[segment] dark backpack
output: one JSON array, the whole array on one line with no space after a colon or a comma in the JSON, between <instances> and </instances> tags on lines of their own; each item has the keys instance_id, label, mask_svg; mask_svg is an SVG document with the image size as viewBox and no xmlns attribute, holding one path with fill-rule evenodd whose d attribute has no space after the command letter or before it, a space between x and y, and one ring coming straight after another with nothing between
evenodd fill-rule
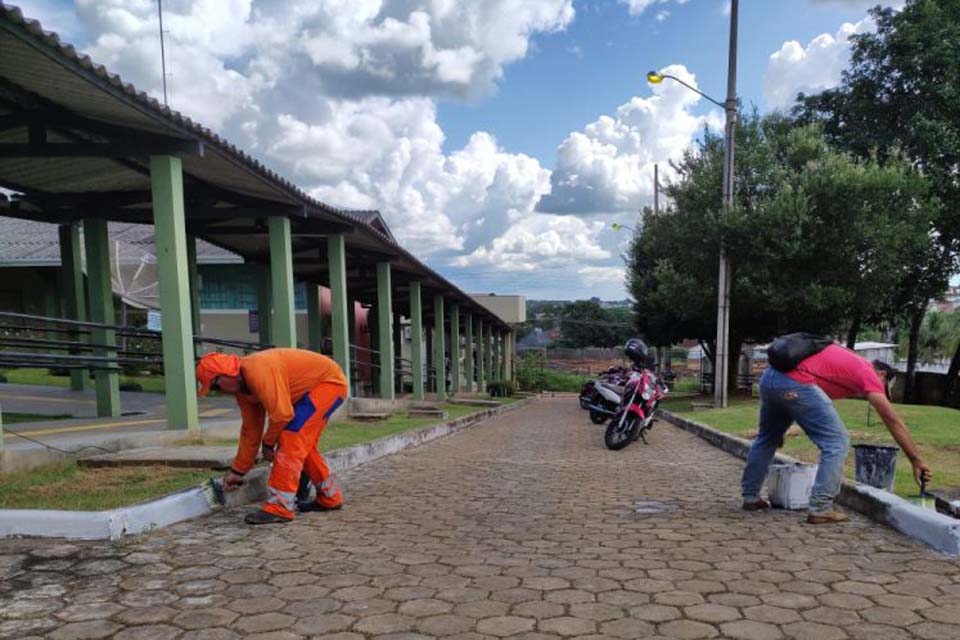
<instances>
[{"instance_id":1,"label":"dark backpack","mask_svg":"<svg viewBox=\"0 0 960 640\"><path fill-rule=\"evenodd\" d=\"M799 332L781 336L775 339L767 349L768 363L775 369L784 373L795 370L803 360L820 352L834 342L828 338L815 334L804 332Z\"/></svg>"}]
</instances>

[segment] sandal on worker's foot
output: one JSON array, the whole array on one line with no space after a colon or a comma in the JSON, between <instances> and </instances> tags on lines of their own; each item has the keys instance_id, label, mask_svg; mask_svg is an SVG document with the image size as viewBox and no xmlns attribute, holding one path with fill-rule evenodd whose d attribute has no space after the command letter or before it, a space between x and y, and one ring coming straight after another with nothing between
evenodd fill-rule
<instances>
[{"instance_id":1,"label":"sandal on worker's foot","mask_svg":"<svg viewBox=\"0 0 960 640\"><path fill-rule=\"evenodd\" d=\"M754 511L765 510L770 508L770 504L765 500L761 499L749 501L744 501L742 507L744 511Z\"/></svg>"},{"instance_id":2,"label":"sandal on worker's foot","mask_svg":"<svg viewBox=\"0 0 960 640\"><path fill-rule=\"evenodd\" d=\"M841 523L848 521L849 517L844 513L837 511L828 511L824 512L812 512L808 514L806 523L816 525L822 524Z\"/></svg>"},{"instance_id":3,"label":"sandal on worker's foot","mask_svg":"<svg viewBox=\"0 0 960 640\"><path fill-rule=\"evenodd\" d=\"M247 514L244 519L244 522L251 525L257 525L283 523L289 522L292 520L262 510L258 510Z\"/></svg>"},{"instance_id":4,"label":"sandal on worker's foot","mask_svg":"<svg viewBox=\"0 0 960 640\"><path fill-rule=\"evenodd\" d=\"M299 511L304 513L309 512L317 512L336 511L342 508L342 503L335 506L330 507L322 505L315 501L310 501L308 502L302 502L298 503L298 507Z\"/></svg>"}]
</instances>

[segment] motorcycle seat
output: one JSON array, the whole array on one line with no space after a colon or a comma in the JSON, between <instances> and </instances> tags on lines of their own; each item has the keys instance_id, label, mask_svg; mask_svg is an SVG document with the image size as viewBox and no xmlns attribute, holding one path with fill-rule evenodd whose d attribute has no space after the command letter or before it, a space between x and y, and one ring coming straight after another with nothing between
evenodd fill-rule
<instances>
[{"instance_id":1,"label":"motorcycle seat","mask_svg":"<svg viewBox=\"0 0 960 640\"><path fill-rule=\"evenodd\" d=\"M615 393L620 396L624 395L625 390L625 386L614 385L609 383L601 382L599 384L603 387Z\"/></svg>"}]
</instances>

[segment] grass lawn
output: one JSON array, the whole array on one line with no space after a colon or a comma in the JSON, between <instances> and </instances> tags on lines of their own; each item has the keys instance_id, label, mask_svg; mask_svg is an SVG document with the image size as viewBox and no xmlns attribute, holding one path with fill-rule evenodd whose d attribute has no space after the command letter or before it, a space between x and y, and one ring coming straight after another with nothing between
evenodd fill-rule
<instances>
[{"instance_id":1,"label":"grass lawn","mask_svg":"<svg viewBox=\"0 0 960 640\"><path fill-rule=\"evenodd\" d=\"M21 369L4 370L0 371L6 378L8 383L63 387L70 387L70 376L55 376L50 374L48 369L40 368L19 368ZM141 385L143 391L160 393L164 392L164 380L162 376L133 376L119 375L120 384L135 383Z\"/></svg>"},{"instance_id":2,"label":"grass lawn","mask_svg":"<svg viewBox=\"0 0 960 640\"><path fill-rule=\"evenodd\" d=\"M50 415L45 415L17 413L3 411L2 414L2 420L3 424L14 424L18 423L65 419L72 418L70 414Z\"/></svg>"},{"instance_id":3,"label":"grass lawn","mask_svg":"<svg viewBox=\"0 0 960 640\"><path fill-rule=\"evenodd\" d=\"M545 368L543 372L544 376L544 391L567 392L580 392L582 386L589 378L588 376L566 372L548 368Z\"/></svg>"},{"instance_id":4,"label":"grass lawn","mask_svg":"<svg viewBox=\"0 0 960 640\"><path fill-rule=\"evenodd\" d=\"M916 405L895 405L905 421L926 462L933 469L934 479L931 487L960 487L960 411L950 408ZM685 417L708 425L725 432L749 439L757 432L759 403L756 398L736 397L731 399L731 406L722 410L691 411L691 399L667 401L660 406ZM885 426L866 401L849 399L834 402L839 414L850 434L852 444L894 444ZM818 450L803 433L795 436L788 436L782 452L808 462L817 462ZM911 466L902 453L898 459L895 486L895 492L904 497L916 497L919 489L913 479ZM852 447L846 463L846 477L854 479L854 455ZM702 397L693 401L708 402L710 398Z\"/></svg>"},{"instance_id":5,"label":"grass lawn","mask_svg":"<svg viewBox=\"0 0 960 640\"><path fill-rule=\"evenodd\" d=\"M0 508L91 510L105 510L132 504L199 484L211 476L211 471L158 466L154 467L82 468L71 462L64 463L0 476Z\"/></svg>"},{"instance_id":6,"label":"grass lawn","mask_svg":"<svg viewBox=\"0 0 960 640\"><path fill-rule=\"evenodd\" d=\"M199 484L215 474L208 470L185 469L159 466L155 467L83 468L68 462L0 476L0 508L60 509L77 510L104 510L132 504ZM324 431L319 448L325 452L354 445L409 430L436 424L438 420L431 418L408 418L402 414L397 414L387 420L377 423L342 422L330 424ZM450 420L485 410L481 407L443 403L438 405L447 412ZM179 443L185 445L213 445L236 446L237 439L211 439L185 438ZM498 399L501 404L516 402L514 398ZM12 414L3 414L5 419Z\"/></svg>"}]
</instances>

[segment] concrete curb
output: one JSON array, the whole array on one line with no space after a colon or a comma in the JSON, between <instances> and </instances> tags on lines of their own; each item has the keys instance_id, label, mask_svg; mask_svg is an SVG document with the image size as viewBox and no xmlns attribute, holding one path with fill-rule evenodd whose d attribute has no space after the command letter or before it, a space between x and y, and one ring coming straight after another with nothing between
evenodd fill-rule
<instances>
[{"instance_id":1,"label":"concrete curb","mask_svg":"<svg viewBox=\"0 0 960 640\"><path fill-rule=\"evenodd\" d=\"M194 487L152 501L107 511L32 510L28 509L0 510L0 538L19 536L77 539L118 539L124 536L142 533L182 521L209 514L216 508L209 505L203 488ZM510 404L484 410L439 424L397 434L324 454L331 471L340 472L351 469L372 461L464 430L488 419L520 408L536 401L536 396ZM266 496L266 486L270 467L258 467L248 474L241 491L227 495L227 508L263 500Z\"/></svg>"},{"instance_id":2,"label":"concrete curb","mask_svg":"<svg viewBox=\"0 0 960 640\"><path fill-rule=\"evenodd\" d=\"M960 556L960 520L917 506L892 493L844 479L837 502L880 523L891 527L911 538L920 541L941 552L951 556ZM717 447L741 459L746 459L750 446L750 441L725 433L708 426L676 415L661 408L658 413L667 422L696 435ZM796 459L779 453L775 457L776 462L789 464L800 462Z\"/></svg>"}]
</instances>

